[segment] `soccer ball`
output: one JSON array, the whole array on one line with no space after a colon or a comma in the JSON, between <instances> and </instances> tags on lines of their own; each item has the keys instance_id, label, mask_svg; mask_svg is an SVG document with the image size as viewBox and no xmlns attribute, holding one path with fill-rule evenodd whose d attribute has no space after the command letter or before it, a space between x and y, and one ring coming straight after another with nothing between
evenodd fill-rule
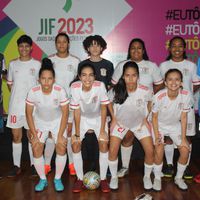
<instances>
[{"instance_id":1,"label":"soccer ball","mask_svg":"<svg viewBox=\"0 0 200 200\"><path fill-rule=\"evenodd\" d=\"M83 183L87 189L92 190L94 190L98 188L100 184L100 177L97 173L93 171L90 171L86 173L83 178Z\"/></svg>"}]
</instances>

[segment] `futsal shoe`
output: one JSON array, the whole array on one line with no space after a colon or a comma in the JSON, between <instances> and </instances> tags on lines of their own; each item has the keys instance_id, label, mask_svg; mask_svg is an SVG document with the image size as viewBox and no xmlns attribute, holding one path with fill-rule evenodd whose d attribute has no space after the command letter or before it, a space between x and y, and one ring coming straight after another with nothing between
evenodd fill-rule
<instances>
[{"instance_id":1,"label":"futsal shoe","mask_svg":"<svg viewBox=\"0 0 200 200\"><path fill-rule=\"evenodd\" d=\"M106 179L105 180L101 180L100 183L100 187L102 192L106 193L110 192L110 188Z\"/></svg>"},{"instance_id":2,"label":"futsal shoe","mask_svg":"<svg viewBox=\"0 0 200 200\"><path fill-rule=\"evenodd\" d=\"M49 174L51 171L51 166L49 165L45 165L45 175Z\"/></svg>"},{"instance_id":3,"label":"futsal shoe","mask_svg":"<svg viewBox=\"0 0 200 200\"><path fill-rule=\"evenodd\" d=\"M54 179L54 186L56 191L58 192L62 192L64 190L64 186L61 179Z\"/></svg>"},{"instance_id":4,"label":"futsal shoe","mask_svg":"<svg viewBox=\"0 0 200 200\"><path fill-rule=\"evenodd\" d=\"M69 173L71 175L76 175L76 170L75 172L74 164L72 163L68 165Z\"/></svg>"},{"instance_id":5,"label":"futsal shoe","mask_svg":"<svg viewBox=\"0 0 200 200\"><path fill-rule=\"evenodd\" d=\"M17 175L21 174L21 168L17 167L19 166L14 166L12 170L8 173L7 177L12 178L12 177L16 177Z\"/></svg>"},{"instance_id":6,"label":"futsal shoe","mask_svg":"<svg viewBox=\"0 0 200 200\"><path fill-rule=\"evenodd\" d=\"M164 167L163 171L164 177L171 178L173 177L174 173L173 165L171 164L166 164L168 165Z\"/></svg>"},{"instance_id":7,"label":"futsal shoe","mask_svg":"<svg viewBox=\"0 0 200 200\"><path fill-rule=\"evenodd\" d=\"M189 179L193 179L193 175L188 166L187 167L184 173L183 178L189 180Z\"/></svg>"},{"instance_id":8,"label":"futsal shoe","mask_svg":"<svg viewBox=\"0 0 200 200\"><path fill-rule=\"evenodd\" d=\"M40 179L39 183L35 186L35 191L37 192L41 192L46 188L48 184L46 179Z\"/></svg>"},{"instance_id":9,"label":"futsal shoe","mask_svg":"<svg viewBox=\"0 0 200 200\"><path fill-rule=\"evenodd\" d=\"M129 173L129 172L128 168L123 167L117 172L117 176L120 178L122 178Z\"/></svg>"},{"instance_id":10,"label":"futsal shoe","mask_svg":"<svg viewBox=\"0 0 200 200\"><path fill-rule=\"evenodd\" d=\"M199 174L194 177L194 181L197 183L200 183L200 174Z\"/></svg>"},{"instance_id":11,"label":"futsal shoe","mask_svg":"<svg viewBox=\"0 0 200 200\"><path fill-rule=\"evenodd\" d=\"M78 180L78 178L74 184L72 191L75 193L78 193L82 191L84 187L83 182L82 180Z\"/></svg>"}]
</instances>

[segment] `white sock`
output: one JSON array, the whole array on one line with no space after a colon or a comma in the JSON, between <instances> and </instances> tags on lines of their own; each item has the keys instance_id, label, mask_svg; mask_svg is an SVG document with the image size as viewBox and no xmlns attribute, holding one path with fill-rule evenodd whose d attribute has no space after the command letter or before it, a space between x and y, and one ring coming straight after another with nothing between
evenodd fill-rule
<instances>
[{"instance_id":1,"label":"white sock","mask_svg":"<svg viewBox=\"0 0 200 200\"><path fill-rule=\"evenodd\" d=\"M133 145L132 145L128 147L124 147L122 144L121 147L121 152L122 166L123 167L128 169L129 167L130 159L133 147Z\"/></svg>"},{"instance_id":2,"label":"white sock","mask_svg":"<svg viewBox=\"0 0 200 200\"><path fill-rule=\"evenodd\" d=\"M57 154L56 156L55 163L56 166L55 179L60 179L64 170L66 164L66 160L67 158L66 154L62 156Z\"/></svg>"},{"instance_id":3,"label":"white sock","mask_svg":"<svg viewBox=\"0 0 200 200\"><path fill-rule=\"evenodd\" d=\"M176 178L182 178L184 172L187 166L187 164L185 165L178 163L177 164L177 171Z\"/></svg>"},{"instance_id":4,"label":"white sock","mask_svg":"<svg viewBox=\"0 0 200 200\"><path fill-rule=\"evenodd\" d=\"M192 144L189 145L190 148L188 160L187 162L187 166L189 166L191 158L192 148Z\"/></svg>"},{"instance_id":5,"label":"white sock","mask_svg":"<svg viewBox=\"0 0 200 200\"><path fill-rule=\"evenodd\" d=\"M35 168L41 180L42 179L46 179L45 171L44 166L44 159L42 155L40 158L37 158L33 157L34 163Z\"/></svg>"},{"instance_id":6,"label":"white sock","mask_svg":"<svg viewBox=\"0 0 200 200\"><path fill-rule=\"evenodd\" d=\"M117 159L113 161L108 160L109 167L112 177L112 178L116 178L117 176L118 163L118 159Z\"/></svg>"},{"instance_id":7,"label":"white sock","mask_svg":"<svg viewBox=\"0 0 200 200\"><path fill-rule=\"evenodd\" d=\"M22 143L14 143L13 141L12 145L13 151L12 150L13 160L14 166L18 166L20 169L21 162L22 148Z\"/></svg>"},{"instance_id":8,"label":"white sock","mask_svg":"<svg viewBox=\"0 0 200 200\"><path fill-rule=\"evenodd\" d=\"M106 178L107 171L108 167L108 152L105 153L99 152L99 161L100 175L101 180L105 180Z\"/></svg>"},{"instance_id":9,"label":"white sock","mask_svg":"<svg viewBox=\"0 0 200 200\"><path fill-rule=\"evenodd\" d=\"M149 178L153 168L153 164L151 165L144 163L144 176Z\"/></svg>"},{"instance_id":10,"label":"white sock","mask_svg":"<svg viewBox=\"0 0 200 200\"><path fill-rule=\"evenodd\" d=\"M174 144L167 144L164 146L164 150L167 164L172 164L173 165L174 150Z\"/></svg>"},{"instance_id":11,"label":"white sock","mask_svg":"<svg viewBox=\"0 0 200 200\"><path fill-rule=\"evenodd\" d=\"M82 157L81 152L77 152L79 153L73 153L74 167L76 171L77 176L79 180L83 180L83 161Z\"/></svg>"},{"instance_id":12,"label":"white sock","mask_svg":"<svg viewBox=\"0 0 200 200\"><path fill-rule=\"evenodd\" d=\"M53 139L52 138L48 138L46 141L45 149L44 151L45 165L51 165L51 161L55 148L55 143Z\"/></svg>"},{"instance_id":13,"label":"white sock","mask_svg":"<svg viewBox=\"0 0 200 200\"><path fill-rule=\"evenodd\" d=\"M72 164L73 162L72 150L71 141L71 137L68 137L67 150L68 160L68 164Z\"/></svg>"},{"instance_id":14,"label":"white sock","mask_svg":"<svg viewBox=\"0 0 200 200\"><path fill-rule=\"evenodd\" d=\"M30 159L30 166L32 166L34 164L33 157L32 147L30 142L28 142L28 146Z\"/></svg>"},{"instance_id":15,"label":"white sock","mask_svg":"<svg viewBox=\"0 0 200 200\"><path fill-rule=\"evenodd\" d=\"M161 175L162 171L163 163L162 163L159 165L154 164L154 171L155 179L161 180L159 179L161 179Z\"/></svg>"}]
</instances>

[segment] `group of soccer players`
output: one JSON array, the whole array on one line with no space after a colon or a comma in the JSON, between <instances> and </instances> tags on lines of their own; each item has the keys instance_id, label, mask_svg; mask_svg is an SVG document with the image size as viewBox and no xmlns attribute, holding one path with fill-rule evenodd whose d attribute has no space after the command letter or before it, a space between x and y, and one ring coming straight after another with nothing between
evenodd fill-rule
<instances>
[{"instance_id":1,"label":"group of soccer players","mask_svg":"<svg viewBox=\"0 0 200 200\"><path fill-rule=\"evenodd\" d=\"M13 177L21 173L22 135L22 127L26 129L29 142L30 163L33 175L38 174L40 181L35 187L36 192L42 191L48 186L47 175L51 170L51 161L54 151L56 150L54 187L56 191L63 191L64 187L61 177L65 167L68 153L68 166L70 175L77 175L77 179L72 187L73 192L80 192L84 189L83 180L83 161L81 151L81 145L86 134L96 135L99 149L99 169L101 181L100 185L102 192L118 189L118 178L123 177L129 173L129 165L135 136L141 144L145 154L144 161L144 172L143 183L144 189L162 190L161 176L173 177L173 163L174 147L178 148L180 154L177 165L177 172L174 179L175 184L182 190L187 190L188 187L184 181L183 177L192 178L187 172L190 161L192 144L191 137L195 135L194 93L199 90L200 80L196 73L197 69L195 64L187 60L186 51L186 42L180 37L175 37L170 40L169 47L169 55L166 60L158 66L149 60L144 41L139 38L135 38L129 43L127 60L120 62L114 70L113 63L101 57L108 44L100 35L88 36L83 42L83 46L88 55L88 59L82 61L69 53L69 45L70 41L68 35L60 32L55 38L56 54L43 59L42 63L32 58L32 40L28 35L23 35L16 41L20 57L10 62L8 70L7 81L8 87L11 92L8 114L7 127L12 129L13 140L12 144L13 150L13 168L7 177ZM121 147L122 168L118 171L118 152ZM106 178L108 166L110 170L111 176L109 185ZM162 173L164 151L167 164ZM196 182L200 182L200 176L195 176ZM91 151L94 146L90 145ZM150 180L153 174L154 179Z\"/></svg>"}]
</instances>

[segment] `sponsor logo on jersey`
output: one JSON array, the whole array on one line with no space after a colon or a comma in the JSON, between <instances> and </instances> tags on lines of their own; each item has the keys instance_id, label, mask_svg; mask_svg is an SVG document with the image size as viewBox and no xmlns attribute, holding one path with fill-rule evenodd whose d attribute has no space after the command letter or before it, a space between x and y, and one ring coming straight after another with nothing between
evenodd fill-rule
<instances>
[{"instance_id":1,"label":"sponsor logo on jersey","mask_svg":"<svg viewBox=\"0 0 200 200\"><path fill-rule=\"evenodd\" d=\"M53 102L54 100L54 105L58 105L58 99L54 99Z\"/></svg>"},{"instance_id":2,"label":"sponsor logo on jersey","mask_svg":"<svg viewBox=\"0 0 200 200\"><path fill-rule=\"evenodd\" d=\"M145 74L149 74L149 68L145 67L143 67L142 69L141 67L140 73Z\"/></svg>"},{"instance_id":3,"label":"sponsor logo on jersey","mask_svg":"<svg viewBox=\"0 0 200 200\"><path fill-rule=\"evenodd\" d=\"M73 64L72 66L71 64L67 66L68 71L71 71L71 73L74 69Z\"/></svg>"},{"instance_id":4,"label":"sponsor logo on jersey","mask_svg":"<svg viewBox=\"0 0 200 200\"><path fill-rule=\"evenodd\" d=\"M35 74L35 68L31 68L30 71L30 73L33 77Z\"/></svg>"}]
</instances>

